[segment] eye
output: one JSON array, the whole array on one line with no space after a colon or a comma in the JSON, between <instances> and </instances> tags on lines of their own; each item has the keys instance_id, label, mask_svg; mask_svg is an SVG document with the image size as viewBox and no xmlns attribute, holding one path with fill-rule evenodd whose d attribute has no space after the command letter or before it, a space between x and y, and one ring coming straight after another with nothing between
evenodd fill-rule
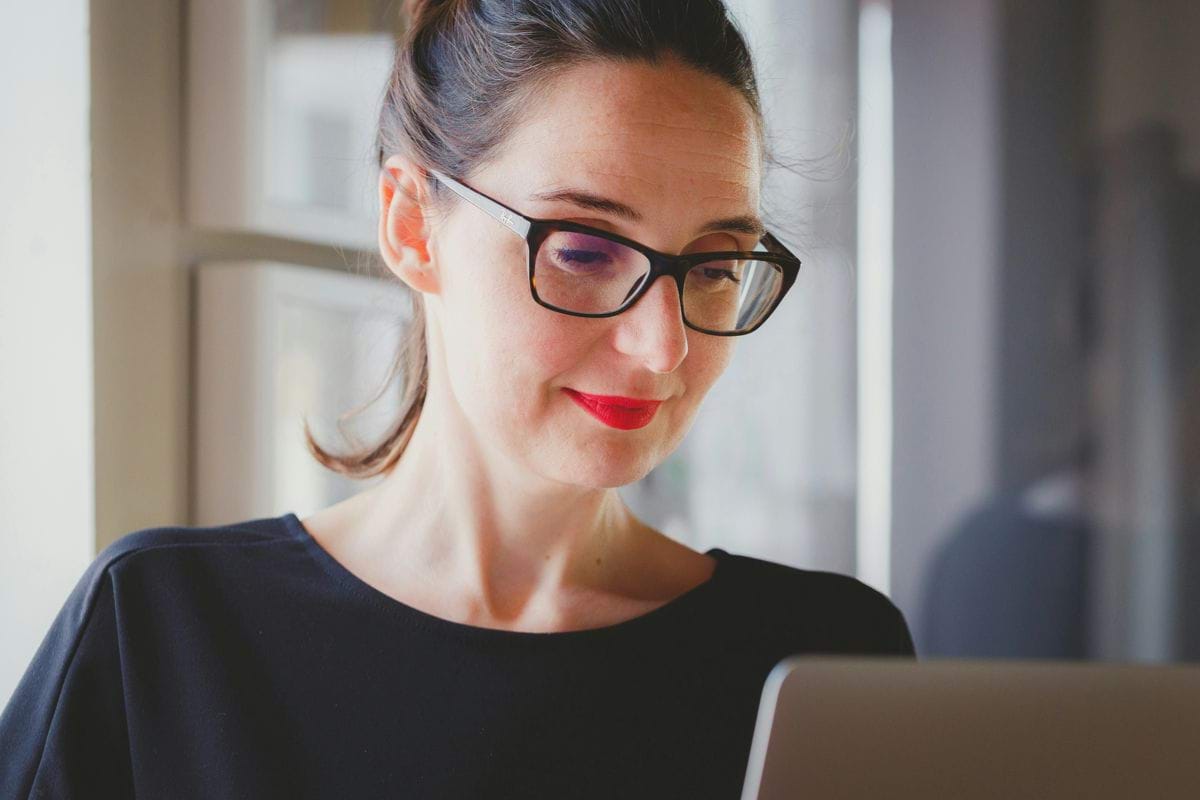
<instances>
[{"instance_id":1,"label":"eye","mask_svg":"<svg viewBox=\"0 0 1200 800\"><path fill-rule=\"evenodd\" d=\"M701 286L707 291L715 291L733 287L741 283L742 262L727 260L700 264L694 267L689 271L687 279L690 284Z\"/></svg>"},{"instance_id":2,"label":"eye","mask_svg":"<svg viewBox=\"0 0 1200 800\"><path fill-rule=\"evenodd\" d=\"M610 260L609 254L601 251L577 248L558 247L553 250L555 261L561 265L579 268L602 266L607 265Z\"/></svg>"},{"instance_id":3,"label":"eye","mask_svg":"<svg viewBox=\"0 0 1200 800\"><path fill-rule=\"evenodd\" d=\"M730 270L716 267L703 267L705 277L715 282L724 281L729 281L735 284L739 284L741 279Z\"/></svg>"},{"instance_id":4,"label":"eye","mask_svg":"<svg viewBox=\"0 0 1200 800\"><path fill-rule=\"evenodd\" d=\"M550 267L565 273L593 276L607 276L617 274L624 276L635 276L644 273L649 267L649 263L643 255L629 247L605 238L585 233L570 231L555 231L543 242L539 263L544 267Z\"/></svg>"}]
</instances>

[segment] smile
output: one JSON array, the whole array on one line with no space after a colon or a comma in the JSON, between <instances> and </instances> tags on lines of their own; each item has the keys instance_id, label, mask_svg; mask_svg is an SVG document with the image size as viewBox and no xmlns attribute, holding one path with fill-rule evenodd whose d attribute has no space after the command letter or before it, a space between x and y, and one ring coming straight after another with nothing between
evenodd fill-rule
<instances>
[{"instance_id":1,"label":"smile","mask_svg":"<svg viewBox=\"0 0 1200 800\"><path fill-rule=\"evenodd\" d=\"M598 396L585 394L564 387L565 392L582 408L594 417L610 427L626 430L636 429L648 425L655 415L662 401L639 402L621 398L621 404L606 402Z\"/></svg>"}]
</instances>

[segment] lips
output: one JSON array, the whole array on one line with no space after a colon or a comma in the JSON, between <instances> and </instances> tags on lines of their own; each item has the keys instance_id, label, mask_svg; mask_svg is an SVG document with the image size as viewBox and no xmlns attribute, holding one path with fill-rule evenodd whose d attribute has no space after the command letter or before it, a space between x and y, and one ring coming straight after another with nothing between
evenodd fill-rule
<instances>
[{"instance_id":1,"label":"lips","mask_svg":"<svg viewBox=\"0 0 1200 800\"><path fill-rule=\"evenodd\" d=\"M582 408L593 416L611 427L628 430L644 427L652 420L662 402L654 400L643 400L628 397L586 394L570 389L563 390Z\"/></svg>"}]
</instances>

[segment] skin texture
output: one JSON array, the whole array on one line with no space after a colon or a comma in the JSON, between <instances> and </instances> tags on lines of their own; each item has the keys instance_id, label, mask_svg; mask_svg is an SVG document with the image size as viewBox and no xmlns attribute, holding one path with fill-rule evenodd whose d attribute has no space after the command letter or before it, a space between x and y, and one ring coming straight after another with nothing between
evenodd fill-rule
<instances>
[{"instance_id":1,"label":"skin texture","mask_svg":"<svg viewBox=\"0 0 1200 800\"><path fill-rule=\"evenodd\" d=\"M595 320L562 315L537 305L528 291L523 240L483 212L455 197L441 209L430 202L419 165L397 154L388 159L380 183L380 251L390 270L425 298L430 365L428 398L407 450L394 469L372 488L302 521L310 532L340 562L365 581L400 601L452 621L504 630L563 631L613 624L646 612L709 579L716 562L641 523L624 505L614 488L637 481L666 459L686 435L707 392L729 364L737 338L711 336L685 328L674 282L661 278L629 311ZM758 214L762 142L751 108L738 91L670 57L656 65L613 61L587 63L560 74L544 89L534 109L491 159L463 180L528 216L574 220L620 233L668 253L754 248L754 237L743 233L697 233L711 219ZM562 391L565 386L591 393L667 399L650 425L632 432L609 428L582 410ZM571 187L621 201L642 214L637 221L560 200L531 200L533 194Z\"/></svg>"}]
</instances>

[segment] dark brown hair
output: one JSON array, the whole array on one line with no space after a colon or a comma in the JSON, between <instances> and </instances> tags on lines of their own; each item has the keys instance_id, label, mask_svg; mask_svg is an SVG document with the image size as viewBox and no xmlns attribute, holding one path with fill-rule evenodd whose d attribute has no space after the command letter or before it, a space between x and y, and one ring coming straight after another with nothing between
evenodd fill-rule
<instances>
[{"instance_id":1,"label":"dark brown hair","mask_svg":"<svg viewBox=\"0 0 1200 800\"><path fill-rule=\"evenodd\" d=\"M726 82L747 100L761 135L762 113L751 56L744 38L720 0L418 0L409 0L404 9L407 21L382 104L376 142L380 169L389 155L401 152L423 167L463 178L488 159L513 131L539 89L565 69L589 61L607 59L641 60L654 64L667 54ZM353 478L366 478L389 471L402 455L423 408L428 377L423 298L413 290L411 322L384 384L368 404L375 401L398 374L405 379L399 417L378 442L344 455L331 454L316 443L305 421L304 430L309 450L325 467ZM428 193L435 204L446 200L440 183L431 180ZM339 418L356 415L365 405Z\"/></svg>"}]
</instances>

